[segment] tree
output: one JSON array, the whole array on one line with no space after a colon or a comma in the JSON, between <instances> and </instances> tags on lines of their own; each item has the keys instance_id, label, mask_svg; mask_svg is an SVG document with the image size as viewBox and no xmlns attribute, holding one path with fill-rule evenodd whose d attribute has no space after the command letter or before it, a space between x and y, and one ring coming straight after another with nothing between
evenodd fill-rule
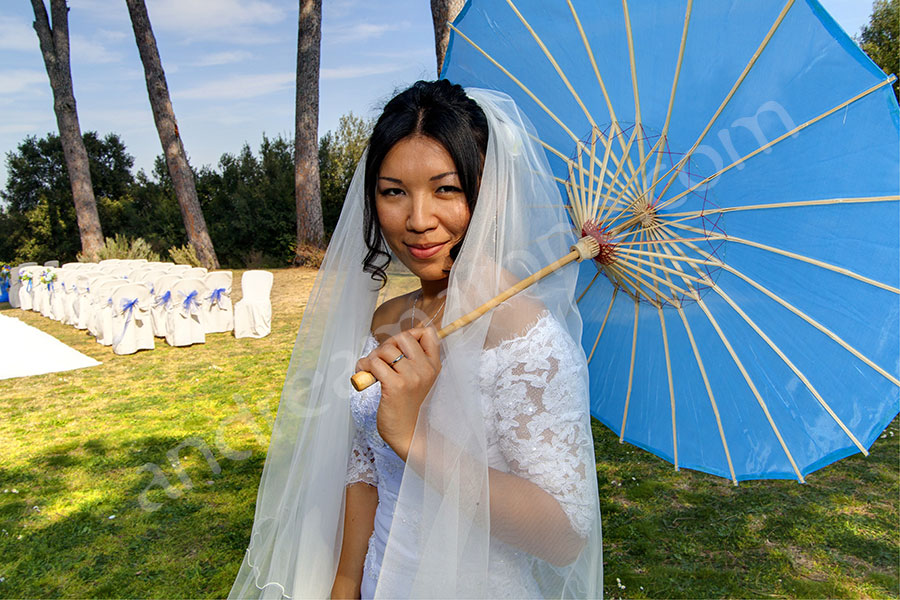
<instances>
[{"instance_id":1,"label":"tree","mask_svg":"<svg viewBox=\"0 0 900 600\"><path fill-rule=\"evenodd\" d=\"M857 39L861 47L878 66L887 73L900 77L900 0L876 0L873 5L872 12L868 25L864 25ZM896 81L892 84L895 95L900 101L900 82Z\"/></svg>"},{"instance_id":2,"label":"tree","mask_svg":"<svg viewBox=\"0 0 900 600\"><path fill-rule=\"evenodd\" d=\"M95 256L104 243L103 235L93 190L88 158L82 139L73 90L69 57L68 10L65 0L51 0L52 29L43 0L31 0L35 17L33 26L37 34L42 54L54 97L54 109L60 134L79 231L82 251L87 256Z\"/></svg>"},{"instance_id":3,"label":"tree","mask_svg":"<svg viewBox=\"0 0 900 600\"><path fill-rule=\"evenodd\" d=\"M352 112L340 118L337 132L327 132L319 141L319 166L324 227L329 236L333 232L339 218L343 203L359 161L368 142L375 120L367 120L357 117Z\"/></svg>"},{"instance_id":4,"label":"tree","mask_svg":"<svg viewBox=\"0 0 900 600\"><path fill-rule=\"evenodd\" d=\"M296 232L296 207L294 195L293 140L280 137L270 139L264 135L256 156L247 143L238 154L225 153L220 158L217 169L203 168L198 175L198 191L212 224L210 232L215 242L222 263L248 266L281 265L290 264L295 256Z\"/></svg>"},{"instance_id":5,"label":"tree","mask_svg":"<svg viewBox=\"0 0 900 600\"><path fill-rule=\"evenodd\" d=\"M9 248L6 256L43 261L51 259L73 260L81 247L63 145L60 136L49 134L42 139L30 135L20 143L15 151L7 152L6 159L8 177L5 190L0 191L7 222L15 224L11 240L6 240ZM88 131L81 137L87 156L98 210L108 231L118 231L123 224L111 207L128 203L134 180L130 170L134 162L118 135L111 133L101 138L96 132Z\"/></svg>"},{"instance_id":6,"label":"tree","mask_svg":"<svg viewBox=\"0 0 900 600\"><path fill-rule=\"evenodd\" d=\"M438 76L440 76L449 40L449 36L450 30L448 24L454 20L459 13L465 3L465 0L431 0L431 8L434 27L435 45L437 64L437 70Z\"/></svg>"},{"instance_id":7,"label":"tree","mask_svg":"<svg viewBox=\"0 0 900 600\"><path fill-rule=\"evenodd\" d=\"M166 81L154 35L150 23L144 0L126 0L141 60L143 64L151 107L176 197L180 206L189 242L202 263L210 269L218 268L218 262L197 195L193 173L189 165L179 133Z\"/></svg>"},{"instance_id":8,"label":"tree","mask_svg":"<svg viewBox=\"0 0 900 600\"><path fill-rule=\"evenodd\" d=\"M320 248L324 245L324 234L318 161L318 133L319 77L321 37L321 19L322 7L321 0L300 0L299 13L295 113L294 168L295 196L297 217L296 226L296 265L308 262L309 247Z\"/></svg>"}]
</instances>

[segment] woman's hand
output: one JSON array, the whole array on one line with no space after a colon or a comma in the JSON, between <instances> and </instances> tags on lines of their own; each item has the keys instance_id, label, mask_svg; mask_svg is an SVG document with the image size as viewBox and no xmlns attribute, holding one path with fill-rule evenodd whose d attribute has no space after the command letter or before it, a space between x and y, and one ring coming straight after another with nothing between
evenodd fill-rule
<instances>
[{"instance_id":1,"label":"woman's hand","mask_svg":"<svg viewBox=\"0 0 900 600\"><path fill-rule=\"evenodd\" d=\"M405 461L407 457L417 420L420 407L441 370L439 340L435 328L412 328L390 338L356 364L357 371L364 370L371 372L381 383L381 398L377 416L378 431L384 441ZM393 362L401 353L405 356L397 362Z\"/></svg>"}]
</instances>

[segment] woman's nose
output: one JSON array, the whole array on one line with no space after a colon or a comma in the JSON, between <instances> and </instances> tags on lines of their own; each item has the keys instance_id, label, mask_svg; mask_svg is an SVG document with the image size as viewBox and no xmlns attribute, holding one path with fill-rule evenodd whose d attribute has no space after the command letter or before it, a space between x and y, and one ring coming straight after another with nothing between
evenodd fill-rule
<instances>
[{"instance_id":1,"label":"woman's nose","mask_svg":"<svg viewBox=\"0 0 900 600\"><path fill-rule=\"evenodd\" d=\"M429 230L433 228L437 225L434 203L430 198L424 197L424 195L413 195L406 225L408 230L412 231L421 232Z\"/></svg>"}]
</instances>

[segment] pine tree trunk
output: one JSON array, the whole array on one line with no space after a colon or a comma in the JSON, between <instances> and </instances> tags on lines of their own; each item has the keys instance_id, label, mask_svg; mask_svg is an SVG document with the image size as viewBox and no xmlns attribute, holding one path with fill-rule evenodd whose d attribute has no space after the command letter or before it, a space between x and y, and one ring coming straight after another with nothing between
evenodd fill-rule
<instances>
[{"instance_id":1,"label":"pine tree trunk","mask_svg":"<svg viewBox=\"0 0 900 600\"><path fill-rule=\"evenodd\" d=\"M52 30L43 0L32 0L35 19L33 26L38 36L41 50L54 97L54 107L73 197L83 253L89 259L95 258L104 244L104 240L91 181L88 156L82 139L73 90L69 56L68 9L64 0L51 0Z\"/></svg>"},{"instance_id":2,"label":"pine tree trunk","mask_svg":"<svg viewBox=\"0 0 900 600\"><path fill-rule=\"evenodd\" d=\"M437 61L437 70L438 76L440 76L448 45L450 30L448 24L454 20L461 10L465 3L465 0L431 0L431 6L434 28L436 57Z\"/></svg>"},{"instance_id":3,"label":"pine tree trunk","mask_svg":"<svg viewBox=\"0 0 900 600\"><path fill-rule=\"evenodd\" d=\"M299 7L297 67L295 115L295 193L297 216L297 245L295 263L305 263L308 259L309 245L320 249L324 243L324 230L322 213L318 159L318 133L319 79L322 0L300 0Z\"/></svg>"},{"instance_id":4,"label":"pine tree trunk","mask_svg":"<svg viewBox=\"0 0 900 600\"><path fill-rule=\"evenodd\" d=\"M198 198L194 180L178 130L164 73L144 0L126 0L139 52L144 69L150 103L167 165L185 225L189 241L201 263L209 269L218 268L219 264L206 225Z\"/></svg>"}]
</instances>

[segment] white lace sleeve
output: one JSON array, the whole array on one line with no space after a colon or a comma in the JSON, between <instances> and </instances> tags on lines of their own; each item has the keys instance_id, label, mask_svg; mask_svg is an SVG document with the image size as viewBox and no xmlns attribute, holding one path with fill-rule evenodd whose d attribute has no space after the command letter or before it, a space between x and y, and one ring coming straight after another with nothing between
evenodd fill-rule
<instances>
[{"instance_id":1,"label":"white lace sleeve","mask_svg":"<svg viewBox=\"0 0 900 600\"><path fill-rule=\"evenodd\" d=\"M377 486L378 480L374 459L374 455L366 439L364 431L357 429L349 457L347 474L346 485L350 485L358 482L363 482L373 486Z\"/></svg>"},{"instance_id":2,"label":"white lace sleeve","mask_svg":"<svg viewBox=\"0 0 900 600\"><path fill-rule=\"evenodd\" d=\"M574 530L584 538L589 534L597 511L591 500L591 491L587 477L594 476L595 468L589 417L586 413L587 395L582 359L577 359L579 350L569 336L552 317L543 317L525 336L505 343L497 348L499 362L493 401L496 409L498 445L513 473L536 484L555 497L568 517Z\"/></svg>"}]
</instances>

